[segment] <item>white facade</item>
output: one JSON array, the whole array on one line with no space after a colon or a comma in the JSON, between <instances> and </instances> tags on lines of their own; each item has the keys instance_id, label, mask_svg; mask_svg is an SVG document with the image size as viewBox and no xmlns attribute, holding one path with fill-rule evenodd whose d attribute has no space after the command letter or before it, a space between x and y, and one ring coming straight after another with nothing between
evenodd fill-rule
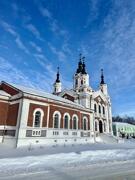
<instances>
[{"instance_id":1,"label":"white facade","mask_svg":"<svg viewBox=\"0 0 135 180\"><path fill-rule=\"evenodd\" d=\"M106 133L112 134L112 118L111 105L110 98L108 92L107 84L105 82L104 84L104 79L103 70L101 70L101 82L98 90L96 91L92 89L91 85L89 85L89 76L86 72L85 65L84 61L80 58L80 61L79 61L77 70L74 76L73 89L71 92L69 90L67 92L68 94L72 94L74 97L74 102L80 104L86 108L93 110L94 122L93 121L94 126L94 130L96 134L102 133ZM95 127L95 123L96 125L98 127Z\"/></svg>"},{"instance_id":2,"label":"white facade","mask_svg":"<svg viewBox=\"0 0 135 180\"><path fill-rule=\"evenodd\" d=\"M7 106L16 105L13 109L13 118L11 122L10 116L12 115L7 113L6 111L8 119L0 126L0 141L3 143L11 144L15 147L25 146L40 145L76 144L93 143L95 142L97 137L101 135L99 133L112 134L112 120L111 103L107 88L107 86L104 82L103 71L101 77L101 81L99 89L96 91L92 89L91 85L89 85L89 76L85 68L85 63L80 59L78 64L78 68L74 76L73 87L75 87L71 90L66 90L62 91L61 86L59 75L59 69L58 69L56 81L55 80L53 94L48 93L14 85L9 84L4 82L0 84L2 91L0 91L1 96L5 96L4 103L6 100ZM12 121L17 122L15 126L12 125ZM3 101L0 102L1 107L4 106ZM0 113L4 113L3 112L0 108ZM9 135L12 131L12 136ZM8 124L6 127L6 122Z\"/></svg>"},{"instance_id":3,"label":"white facade","mask_svg":"<svg viewBox=\"0 0 135 180\"><path fill-rule=\"evenodd\" d=\"M54 85L54 94L60 93L62 89L61 88L61 82L55 82Z\"/></svg>"}]
</instances>

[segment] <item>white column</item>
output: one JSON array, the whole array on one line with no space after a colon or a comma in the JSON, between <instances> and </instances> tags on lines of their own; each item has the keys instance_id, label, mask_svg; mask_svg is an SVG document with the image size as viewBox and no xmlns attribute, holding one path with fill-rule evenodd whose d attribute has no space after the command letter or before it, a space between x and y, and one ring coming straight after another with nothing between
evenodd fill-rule
<instances>
[{"instance_id":1,"label":"white column","mask_svg":"<svg viewBox=\"0 0 135 180\"><path fill-rule=\"evenodd\" d=\"M94 113L90 113L90 129L93 135L94 131Z\"/></svg>"},{"instance_id":2,"label":"white column","mask_svg":"<svg viewBox=\"0 0 135 180\"><path fill-rule=\"evenodd\" d=\"M18 145L18 141L21 139L26 137L26 132L28 119L29 107L29 103L30 105L29 100L25 99L22 99L22 102L20 116L20 120L18 126L18 132L17 139L18 137L17 142Z\"/></svg>"},{"instance_id":3,"label":"white column","mask_svg":"<svg viewBox=\"0 0 135 180\"><path fill-rule=\"evenodd\" d=\"M112 129L112 115L111 104L109 104L109 121L110 129L110 133L113 134Z\"/></svg>"},{"instance_id":4,"label":"white column","mask_svg":"<svg viewBox=\"0 0 135 180\"><path fill-rule=\"evenodd\" d=\"M107 106L105 107L105 114L107 123L106 124L106 128L108 134L109 132L109 109L108 105L109 106L107 102Z\"/></svg>"},{"instance_id":5,"label":"white column","mask_svg":"<svg viewBox=\"0 0 135 180\"><path fill-rule=\"evenodd\" d=\"M47 117L47 128L49 128L49 121L50 109L50 105L48 105L48 109L47 114L48 112Z\"/></svg>"}]
</instances>

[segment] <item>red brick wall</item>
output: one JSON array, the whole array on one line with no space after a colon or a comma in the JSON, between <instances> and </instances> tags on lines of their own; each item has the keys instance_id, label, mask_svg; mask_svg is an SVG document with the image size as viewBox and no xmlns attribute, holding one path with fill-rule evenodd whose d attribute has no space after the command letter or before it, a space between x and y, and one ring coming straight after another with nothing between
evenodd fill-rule
<instances>
[{"instance_id":1,"label":"red brick wall","mask_svg":"<svg viewBox=\"0 0 135 180\"><path fill-rule=\"evenodd\" d=\"M18 113L19 107L19 103L15 104L9 105L8 111L7 122L6 120L6 125L12 126L16 126L17 122Z\"/></svg>"},{"instance_id":2,"label":"red brick wall","mask_svg":"<svg viewBox=\"0 0 135 180\"><path fill-rule=\"evenodd\" d=\"M32 104L31 102L29 109L29 112L27 126L31 126L32 128L33 124L33 114L35 109L39 108L43 110L44 114L42 125L42 127L46 127L47 125L47 121L48 107L46 106L36 104Z\"/></svg>"},{"instance_id":3,"label":"red brick wall","mask_svg":"<svg viewBox=\"0 0 135 180\"><path fill-rule=\"evenodd\" d=\"M15 95L19 93L20 92L15 89L3 83L0 85L0 90L4 90L6 92L11 95Z\"/></svg>"},{"instance_id":4,"label":"red brick wall","mask_svg":"<svg viewBox=\"0 0 135 180\"><path fill-rule=\"evenodd\" d=\"M7 119L8 109L8 105L9 105L7 101L7 103L5 102L0 102L0 125L5 125Z\"/></svg>"},{"instance_id":5,"label":"red brick wall","mask_svg":"<svg viewBox=\"0 0 135 180\"><path fill-rule=\"evenodd\" d=\"M78 121L78 128L81 129L82 125L82 121L84 114L87 118L88 116L88 122L89 122L89 115L85 114L86 113L82 114L81 115L80 111L76 110L72 110L64 108L51 105L50 107L49 122L49 127L52 128L53 128L53 115L55 111L59 111L61 114L61 121L60 128L63 128L63 117L65 113L69 113L70 115L71 120L74 113L75 114L77 115L79 120ZM70 127L72 130L72 119L70 122ZM88 123L88 129L90 126L90 124Z\"/></svg>"}]
</instances>

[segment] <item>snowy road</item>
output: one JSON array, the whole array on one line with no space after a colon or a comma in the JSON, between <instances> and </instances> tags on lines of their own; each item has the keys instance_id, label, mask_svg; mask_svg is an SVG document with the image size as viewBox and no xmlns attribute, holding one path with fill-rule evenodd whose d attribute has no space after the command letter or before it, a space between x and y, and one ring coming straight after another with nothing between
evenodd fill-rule
<instances>
[{"instance_id":1,"label":"snowy road","mask_svg":"<svg viewBox=\"0 0 135 180\"><path fill-rule=\"evenodd\" d=\"M5 180L31 180L29 179L36 180L53 180L51 179L60 180L105 180L130 180L135 180L135 171L134 167L135 161L127 161L125 162L109 163L101 165L100 164L85 166L63 168L55 167L48 167L46 170L33 172L27 172L16 174L8 175L5 177L0 177L0 179Z\"/></svg>"},{"instance_id":2,"label":"snowy road","mask_svg":"<svg viewBox=\"0 0 135 180\"><path fill-rule=\"evenodd\" d=\"M24 180L22 179L29 180L29 179L36 180L49 180L53 179L58 180L87 180L92 179L99 180L115 180L113 179L122 180L135 180L135 167L134 169L135 161L135 144L108 145L100 144L102 145L94 145L82 146L64 148L62 153L62 149L56 148L50 149L49 152L44 149L40 150L47 153L39 155L40 154L38 150L34 152L34 150L30 152L25 152L25 156L21 151L16 150L16 158L15 153L11 152L11 156L5 153L3 157L1 152L0 167L0 180ZM69 148L69 152L66 151Z\"/></svg>"}]
</instances>

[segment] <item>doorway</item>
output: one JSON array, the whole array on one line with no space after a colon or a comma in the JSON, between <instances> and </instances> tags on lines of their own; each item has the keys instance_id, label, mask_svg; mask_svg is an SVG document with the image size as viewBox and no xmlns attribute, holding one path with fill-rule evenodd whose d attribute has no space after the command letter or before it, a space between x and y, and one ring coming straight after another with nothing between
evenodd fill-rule
<instances>
[{"instance_id":1,"label":"doorway","mask_svg":"<svg viewBox=\"0 0 135 180\"><path fill-rule=\"evenodd\" d=\"M101 119L99 122L99 132L102 133L103 133L103 125Z\"/></svg>"}]
</instances>

